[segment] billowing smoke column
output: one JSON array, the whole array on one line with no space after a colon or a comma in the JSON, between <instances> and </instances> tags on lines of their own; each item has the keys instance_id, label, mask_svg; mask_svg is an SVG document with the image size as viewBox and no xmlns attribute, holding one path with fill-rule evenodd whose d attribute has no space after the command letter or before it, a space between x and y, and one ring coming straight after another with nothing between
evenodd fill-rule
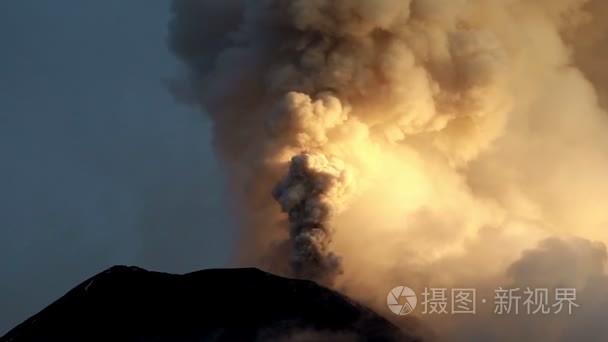
<instances>
[{"instance_id":1,"label":"billowing smoke column","mask_svg":"<svg viewBox=\"0 0 608 342\"><path fill-rule=\"evenodd\" d=\"M480 320L427 318L448 340L524 340L528 338L606 340L608 334L594 303L608 303L606 265L608 175L608 116L605 110L608 86L606 50L608 6L601 0L208 0L174 0L170 31L171 49L185 64L184 77L171 85L179 99L201 106L213 123L214 144L220 161L226 172L227 184L243 227L236 262L322 282L384 311L386 291L404 281L412 288L477 286L483 291L508 284L523 287L536 283L578 287L590 304L585 320L530 321L493 321L491 315L476 316ZM578 322L597 325L598 334L589 338ZM494 330L484 335L479 326Z\"/></svg>"},{"instance_id":2,"label":"billowing smoke column","mask_svg":"<svg viewBox=\"0 0 608 342\"><path fill-rule=\"evenodd\" d=\"M289 218L290 226L290 237L293 249L289 257L289 263L295 276L331 283L334 277L342 272L340 258L329 250L333 232L329 225L330 218L341 206L342 199L347 195L350 184L347 172L340 161L331 161L321 152L304 152L292 157L287 175L274 188L273 195ZM271 136L280 136L289 131L288 137L294 139L292 145L320 151L328 139L324 133L327 129L332 128L346 119L346 113L338 99L330 94L321 94L314 103L307 95L296 93L288 93L272 114L267 126Z\"/></svg>"},{"instance_id":3,"label":"billowing smoke column","mask_svg":"<svg viewBox=\"0 0 608 342\"><path fill-rule=\"evenodd\" d=\"M425 7L418 9L420 19L414 17L415 4L407 1L234 1L222 6L212 2L174 1L176 18L172 21L174 49L194 68L192 89L202 92L202 97L195 97L208 111L216 126L219 153L244 185L277 182L279 173L285 174L274 190L274 197L289 217L291 248L288 258L294 275L331 282L332 277L341 273L339 258L329 249L332 238L331 219L351 198L357 186L352 175L371 173L360 169L379 163L368 160L369 147L386 143L398 144L408 137L428 145L455 164L466 162L493 138L509 102L499 91L503 87L505 59L492 35L476 30L454 28L454 32L435 32L445 40L445 46L423 46L417 51L417 45L428 44ZM216 27L206 28L208 16L227 11L226 20L218 23L224 36L214 35ZM219 51L214 58L206 58L207 48ZM247 169L258 169L263 176L248 174ZM443 25L452 26L457 23L439 23ZM200 24L200 37L195 35Z\"/></svg>"},{"instance_id":4,"label":"billowing smoke column","mask_svg":"<svg viewBox=\"0 0 608 342\"><path fill-rule=\"evenodd\" d=\"M343 170L330 164L326 157L321 154L304 154L293 157L288 174L279 183L274 190L273 194L276 200L281 204L282 210L289 214L290 228L290 235L293 242L293 251L290 257L290 263L296 275L305 278L322 280L326 278L332 279L336 275L341 274L341 260L329 250L332 232L328 225L333 209L332 197L339 191L343 181Z\"/></svg>"}]
</instances>

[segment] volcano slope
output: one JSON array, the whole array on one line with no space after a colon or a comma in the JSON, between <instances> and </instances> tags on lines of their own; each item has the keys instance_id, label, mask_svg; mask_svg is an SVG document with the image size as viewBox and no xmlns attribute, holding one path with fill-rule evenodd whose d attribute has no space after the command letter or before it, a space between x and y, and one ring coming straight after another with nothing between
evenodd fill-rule
<instances>
[{"instance_id":1,"label":"volcano slope","mask_svg":"<svg viewBox=\"0 0 608 342\"><path fill-rule=\"evenodd\" d=\"M115 266L79 284L65 295L0 338L0 342L47 341L420 341L415 337L402 330L369 309L336 292L309 281L284 278L256 269L211 269L180 275L148 271L137 267Z\"/></svg>"}]
</instances>

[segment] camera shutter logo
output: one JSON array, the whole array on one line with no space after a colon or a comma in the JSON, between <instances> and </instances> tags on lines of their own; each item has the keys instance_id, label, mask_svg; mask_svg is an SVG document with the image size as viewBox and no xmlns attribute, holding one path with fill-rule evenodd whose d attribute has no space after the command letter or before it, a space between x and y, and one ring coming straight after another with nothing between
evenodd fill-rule
<instances>
[{"instance_id":1,"label":"camera shutter logo","mask_svg":"<svg viewBox=\"0 0 608 342\"><path fill-rule=\"evenodd\" d=\"M387 300L387 304L390 310L394 313L398 315L406 315L412 312L416 308L417 302L417 297L414 291L408 287L404 286L399 286L394 288L388 293Z\"/></svg>"}]
</instances>

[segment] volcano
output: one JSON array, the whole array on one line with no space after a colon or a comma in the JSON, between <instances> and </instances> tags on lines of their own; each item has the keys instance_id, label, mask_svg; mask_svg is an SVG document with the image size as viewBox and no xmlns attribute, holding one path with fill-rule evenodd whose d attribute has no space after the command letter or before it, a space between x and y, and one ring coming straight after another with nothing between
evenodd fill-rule
<instances>
[{"instance_id":1,"label":"volcano","mask_svg":"<svg viewBox=\"0 0 608 342\"><path fill-rule=\"evenodd\" d=\"M137 267L115 266L83 282L43 310L16 327L0 339L1 342L46 341L287 341L419 341L413 335L400 329L371 310L336 292L310 281L285 278L256 269L209 269L181 275L148 271Z\"/></svg>"}]
</instances>

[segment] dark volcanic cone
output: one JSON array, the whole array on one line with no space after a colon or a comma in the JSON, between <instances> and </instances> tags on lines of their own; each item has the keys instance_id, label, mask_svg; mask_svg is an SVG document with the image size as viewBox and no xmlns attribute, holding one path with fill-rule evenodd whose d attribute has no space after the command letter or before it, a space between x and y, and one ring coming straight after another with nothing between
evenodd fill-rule
<instances>
[{"instance_id":1,"label":"dark volcanic cone","mask_svg":"<svg viewBox=\"0 0 608 342\"><path fill-rule=\"evenodd\" d=\"M310 281L284 278L255 269L228 269L206 270L180 275L152 272L135 267L116 266L85 281L61 298L2 337L0 342L47 341L284 341L288 340L307 341L414 341L415 339L372 311L335 292Z\"/></svg>"}]
</instances>

